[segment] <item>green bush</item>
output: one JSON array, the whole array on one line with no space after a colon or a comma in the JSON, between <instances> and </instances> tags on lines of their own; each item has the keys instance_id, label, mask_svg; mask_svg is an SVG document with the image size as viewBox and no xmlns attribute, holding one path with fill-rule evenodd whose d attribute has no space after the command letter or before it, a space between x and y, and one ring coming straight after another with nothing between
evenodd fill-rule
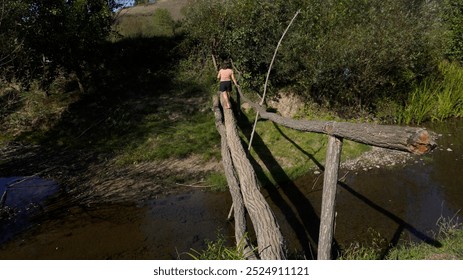
<instances>
[{"instance_id":1,"label":"green bush","mask_svg":"<svg viewBox=\"0 0 463 280\"><path fill-rule=\"evenodd\" d=\"M271 89L289 85L296 86L299 94L309 96L319 103L336 108L370 109L374 109L376 102L386 96L394 100L403 100L405 95L416 83L434 72L443 52L443 27L440 18L440 2L435 1L381 0L357 1L352 0L334 1L309 0L289 1L255 1L245 0L227 1L225 4L210 0L195 0L186 15L185 28L192 45L196 48L196 54L208 60L211 54L221 58L232 58L240 70L245 84L254 90L261 91L266 73L278 40L295 12L300 9L300 14L286 36L277 57L271 77Z\"/></svg>"},{"instance_id":2,"label":"green bush","mask_svg":"<svg viewBox=\"0 0 463 280\"><path fill-rule=\"evenodd\" d=\"M447 56L452 59L463 62L463 0L445 0L445 9L443 15L448 28L448 36Z\"/></svg>"}]
</instances>

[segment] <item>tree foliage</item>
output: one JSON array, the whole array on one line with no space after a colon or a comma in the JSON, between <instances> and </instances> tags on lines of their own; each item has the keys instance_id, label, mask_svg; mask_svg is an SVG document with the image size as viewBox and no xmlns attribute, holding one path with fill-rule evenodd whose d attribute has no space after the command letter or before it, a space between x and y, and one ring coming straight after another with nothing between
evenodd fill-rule
<instances>
[{"instance_id":1,"label":"tree foliage","mask_svg":"<svg viewBox=\"0 0 463 280\"><path fill-rule=\"evenodd\" d=\"M100 51L99 44L105 41L110 31L113 18L112 11L118 6L114 0L8 0L3 2L4 8L8 13L7 21L3 18L0 34L0 38L8 38L9 42L15 42L17 46L2 44L1 52L3 57L8 57L8 53L12 53L10 49L15 49L14 58L8 61L9 76L28 81L39 77L46 87L57 73L57 69L62 69L67 72L74 72L82 79L85 67L92 65Z\"/></svg>"},{"instance_id":2,"label":"tree foliage","mask_svg":"<svg viewBox=\"0 0 463 280\"><path fill-rule=\"evenodd\" d=\"M463 63L463 0L445 0L446 6L444 12L444 18L446 23L448 27L449 38L449 42L447 50L447 56L452 59L459 61L461 63Z\"/></svg>"},{"instance_id":3,"label":"tree foliage","mask_svg":"<svg viewBox=\"0 0 463 280\"><path fill-rule=\"evenodd\" d=\"M260 90L264 76L279 38L296 10L301 9L301 13L286 36L276 61L271 78L274 87L296 85L300 93L322 103L338 107L354 106L360 108L372 108L378 98L382 98L386 95L394 99L401 99L404 92L421 79L434 71L441 56L442 46L442 26L440 16L441 2L430 0L299 0L292 1L276 0L253 1L249 0L216 1L208 0L196 0L188 10L186 22L189 37L199 49L198 53L205 55L214 54L222 58L232 58L236 63L253 89Z\"/></svg>"}]
</instances>

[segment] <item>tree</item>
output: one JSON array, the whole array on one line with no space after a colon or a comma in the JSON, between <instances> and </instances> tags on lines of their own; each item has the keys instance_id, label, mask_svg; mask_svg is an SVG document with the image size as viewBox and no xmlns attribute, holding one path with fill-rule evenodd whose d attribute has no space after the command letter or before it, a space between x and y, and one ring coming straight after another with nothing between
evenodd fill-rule
<instances>
[{"instance_id":1,"label":"tree","mask_svg":"<svg viewBox=\"0 0 463 280\"><path fill-rule=\"evenodd\" d=\"M113 19L113 10L120 5L113 0L14 0L8 2L7 7L15 11L14 18L10 21L15 24L14 28L2 28L0 38L8 38L12 41L21 43L21 52L17 54L14 60L10 61L10 65L16 70L15 77L27 82L39 78L42 82L42 86L46 89L56 75L59 68L68 73L75 73L79 80L83 80L86 67L90 67L95 64L101 50L99 45L105 41L110 32Z\"/></svg>"},{"instance_id":2,"label":"tree","mask_svg":"<svg viewBox=\"0 0 463 280\"><path fill-rule=\"evenodd\" d=\"M205 57L211 53L219 56L232 58L244 74L247 81L254 90L260 91L274 48L282 32L296 10L301 9L301 13L288 33L279 52L271 77L274 87L281 87L289 85L296 88L298 92L320 103L327 104L336 108L356 109L374 109L375 102L386 95L399 101L408 89L420 80L434 71L440 58L442 26L439 11L441 7L440 1L426 0L369 0L365 1L345 0L325 0L265 1L234 0L219 4L211 0L196 0L188 10L186 17L186 28L190 39Z\"/></svg>"},{"instance_id":3,"label":"tree","mask_svg":"<svg viewBox=\"0 0 463 280\"><path fill-rule=\"evenodd\" d=\"M447 56L460 62L463 63L463 0L446 0L445 2L446 6L445 7L443 16L448 27L449 33L449 41L447 51Z\"/></svg>"},{"instance_id":4,"label":"tree","mask_svg":"<svg viewBox=\"0 0 463 280\"><path fill-rule=\"evenodd\" d=\"M25 14L27 7L24 3L4 0L0 0L0 70L5 78L12 75L14 71L13 63L23 51L24 48L23 39L20 35L22 28L20 21L21 17Z\"/></svg>"}]
</instances>

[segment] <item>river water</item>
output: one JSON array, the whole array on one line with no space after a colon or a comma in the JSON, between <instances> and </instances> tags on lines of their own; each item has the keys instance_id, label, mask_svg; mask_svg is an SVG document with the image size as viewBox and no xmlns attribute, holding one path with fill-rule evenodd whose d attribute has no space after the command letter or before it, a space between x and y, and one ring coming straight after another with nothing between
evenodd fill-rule
<instances>
[{"instance_id":1,"label":"river water","mask_svg":"<svg viewBox=\"0 0 463 280\"><path fill-rule=\"evenodd\" d=\"M0 259L190 259L191 248L201 250L205 248L205 240L215 240L218 232L231 240L233 235L233 223L226 220L232 201L228 193L214 193L196 189L185 193L140 203L87 205L69 201L68 197L61 195L55 183L37 179L33 193L19 191L28 187L23 185L6 188L7 183L18 182L22 178L0 178L0 196L8 189L0 219ZM408 164L386 168L373 168L354 172L341 170L342 182L337 191L335 243L341 248L355 242L367 243L381 239L387 244L397 244L405 240L424 242L438 246L438 242L433 239L440 220L459 222L462 216L463 196L463 119L425 125L431 130L439 134L438 148L428 155L414 158ZM276 187L268 187L263 192L274 211L286 239L290 256L296 258L313 258L317 240L322 188L322 178L318 175L310 174L295 181ZM35 197L35 201L28 201L27 197Z\"/></svg>"}]
</instances>

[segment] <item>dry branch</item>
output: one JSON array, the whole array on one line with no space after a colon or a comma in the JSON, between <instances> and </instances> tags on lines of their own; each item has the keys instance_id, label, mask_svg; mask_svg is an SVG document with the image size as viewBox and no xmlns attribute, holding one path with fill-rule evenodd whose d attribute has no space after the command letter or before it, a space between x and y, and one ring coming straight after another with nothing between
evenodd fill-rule
<instances>
[{"instance_id":1,"label":"dry branch","mask_svg":"<svg viewBox=\"0 0 463 280\"><path fill-rule=\"evenodd\" d=\"M283 117L275 113L268 112L261 106L253 102L244 96L238 88L241 99L248 103L252 108L258 112L261 118L269 120L286 127L302 131L326 134L373 146L409 152L414 154L421 155L433 150L436 146L434 133L430 132L423 128L404 126L382 125L367 123L355 123L328 121L319 121L297 120Z\"/></svg>"},{"instance_id":2,"label":"dry branch","mask_svg":"<svg viewBox=\"0 0 463 280\"><path fill-rule=\"evenodd\" d=\"M291 20L287 27L283 33L274 51L274 53L267 73L266 78L264 85L264 89L260 104L261 105L263 104L265 100L268 83L269 78L271 70L273 66L278 50L281 45L282 41L289 29L300 12L300 8L295 14ZM255 120L251 134L248 146L248 150L252 149L251 148L252 143L257 123L259 112L257 112L256 115Z\"/></svg>"}]
</instances>

